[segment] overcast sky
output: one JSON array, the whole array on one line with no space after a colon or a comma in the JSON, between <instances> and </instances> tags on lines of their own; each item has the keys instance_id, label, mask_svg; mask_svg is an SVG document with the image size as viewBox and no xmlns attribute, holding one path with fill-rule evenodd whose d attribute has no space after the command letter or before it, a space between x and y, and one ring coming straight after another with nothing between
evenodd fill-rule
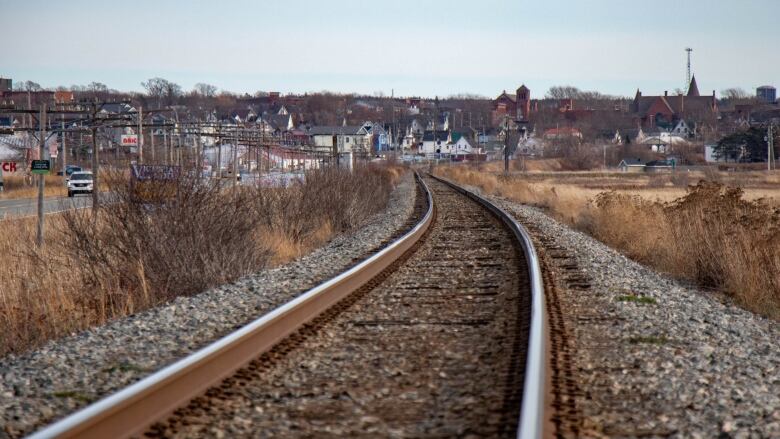
<instances>
[{"instance_id":1,"label":"overcast sky","mask_svg":"<svg viewBox=\"0 0 780 439\"><path fill-rule=\"evenodd\" d=\"M767 84L780 86L780 0L545 0L401 0L193 1L135 0L131 2L81 1L0 0L0 76L35 81L46 87L102 82L117 90L142 90L140 82L156 75L178 83L186 90L203 81L234 92L279 91L284 93L327 90L343 92L374 93L433 96L467 92L493 96L525 83L538 98L551 86L567 84L612 94L633 96L638 87L647 95L684 87L686 47L693 47L693 68L702 94L735 86L754 92L756 86Z\"/></svg>"}]
</instances>

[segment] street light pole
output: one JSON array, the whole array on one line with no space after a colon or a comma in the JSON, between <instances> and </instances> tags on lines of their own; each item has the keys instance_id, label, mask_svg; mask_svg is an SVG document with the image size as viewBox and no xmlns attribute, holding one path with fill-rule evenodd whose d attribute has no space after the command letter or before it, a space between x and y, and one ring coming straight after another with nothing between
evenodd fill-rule
<instances>
[{"instance_id":1,"label":"street light pole","mask_svg":"<svg viewBox=\"0 0 780 439\"><path fill-rule=\"evenodd\" d=\"M38 189L37 210L38 218L36 243L39 248L43 246L44 238L44 200L45 178L45 174L39 174ZM41 105L39 124L39 159L43 161L46 138L46 108L45 103Z\"/></svg>"}]
</instances>

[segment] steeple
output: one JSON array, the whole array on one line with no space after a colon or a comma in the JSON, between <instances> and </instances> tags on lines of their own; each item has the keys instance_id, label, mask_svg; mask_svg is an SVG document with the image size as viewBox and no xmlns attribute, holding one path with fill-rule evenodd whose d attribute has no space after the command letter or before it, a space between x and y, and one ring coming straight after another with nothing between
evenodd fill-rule
<instances>
[{"instance_id":1,"label":"steeple","mask_svg":"<svg viewBox=\"0 0 780 439\"><path fill-rule=\"evenodd\" d=\"M690 83L689 88L687 95L689 97L696 97L700 96L700 95L695 77L695 75L693 75Z\"/></svg>"}]
</instances>

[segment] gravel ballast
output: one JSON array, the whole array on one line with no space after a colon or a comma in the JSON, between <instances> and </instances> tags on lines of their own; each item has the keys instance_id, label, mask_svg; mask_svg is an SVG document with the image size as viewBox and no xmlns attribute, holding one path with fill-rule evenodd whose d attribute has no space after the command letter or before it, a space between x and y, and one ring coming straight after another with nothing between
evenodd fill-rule
<instances>
[{"instance_id":1,"label":"gravel ballast","mask_svg":"<svg viewBox=\"0 0 780 439\"><path fill-rule=\"evenodd\" d=\"M428 180L437 208L436 220L409 256L375 278L375 286L359 290L323 316L241 370L145 433L149 437L182 438L205 437L246 438L385 438L514 438L522 383L530 303L528 279L525 260L519 248L511 244L515 237L482 207L442 183Z\"/></svg>"},{"instance_id":2,"label":"gravel ballast","mask_svg":"<svg viewBox=\"0 0 780 439\"><path fill-rule=\"evenodd\" d=\"M691 288L631 260L589 236L571 229L554 220L539 209L493 198L530 229L543 254L546 247L566 252L568 260L559 255L544 258L556 281L560 305L573 347L573 368L577 390L571 393L577 407L578 425L565 436L593 437L780 438L780 324L740 308L720 296ZM558 279L576 279L575 288Z\"/></svg>"},{"instance_id":3,"label":"gravel ballast","mask_svg":"<svg viewBox=\"0 0 780 439\"><path fill-rule=\"evenodd\" d=\"M387 209L367 220L364 226L349 234L342 235L306 256L280 267L262 271L221 287L211 289L195 296L178 298L168 305L146 311L67 338L50 342L39 349L22 355L10 355L0 359L0 410L3 427L0 431L0 437L15 437L29 433L87 404L126 386L214 341L291 299L300 293L343 271L374 251L406 224L413 212L416 187L413 176L408 172L394 190Z\"/></svg>"}]
</instances>

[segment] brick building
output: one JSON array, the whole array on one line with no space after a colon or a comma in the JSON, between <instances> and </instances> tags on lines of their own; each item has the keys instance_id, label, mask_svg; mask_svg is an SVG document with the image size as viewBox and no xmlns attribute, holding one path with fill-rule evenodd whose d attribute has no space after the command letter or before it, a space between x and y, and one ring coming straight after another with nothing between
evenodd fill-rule
<instances>
[{"instance_id":1,"label":"brick building","mask_svg":"<svg viewBox=\"0 0 780 439\"><path fill-rule=\"evenodd\" d=\"M516 90L516 94L508 94L504 90L493 102L492 119L493 125L499 125L507 117L519 121L528 121L531 111L535 111L536 102L531 100L530 94L530 90L523 84Z\"/></svg>"},{"instance_id":2,"label":"brick building","mask_svg":"<svg viewBox=\"0 0 780 439\"><path fill-rule=\"evenodd\" d=\"M707 115L717 115L718 107L714 89L711 96L700 96L695 76L691 80L687 94L669 95L667 91L661 96L643 96L639 89L631 106L632 112L642 127L650 128L674 126L678 121L693 117L697 118Z\"/></svg>"}]
</instances>

